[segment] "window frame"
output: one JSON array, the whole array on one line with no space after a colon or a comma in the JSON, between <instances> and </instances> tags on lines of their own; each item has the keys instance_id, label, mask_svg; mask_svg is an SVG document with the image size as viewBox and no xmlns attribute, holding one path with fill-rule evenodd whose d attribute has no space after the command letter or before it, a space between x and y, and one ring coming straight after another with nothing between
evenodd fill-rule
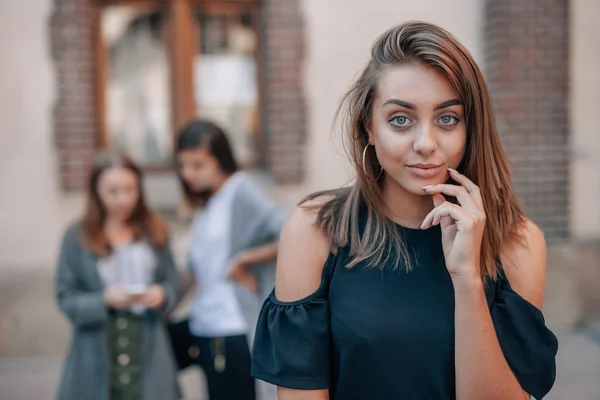
<instances>
[{"instance_id":1,"label":"window frame","mask_svg":"<svg viewBox=\"0 0 600 400\"><path fill-rule=\"evenodd\" d=\"M106 87L108 76L108 51L102 40L101 19L102 9L107 6L126 5L144 9L155 9L166 7L167 16L165 30L165 42L169 63L171 96L170 100L171 114L171 129L173 141L177 131L196 116L196 110L202 105L197 105L194 98L194 89L193 62L197 49L198 26L194 14L198 8L209 14L222 14L251 12L254 17L257 41L255 56L257 75L257 108L256 125L254 131L255 155L255 164L246 167L256 167L264 165L265 151L262 132L263 98L263 84L264 75L262 59L264 48L262 37L261 0L96 0L92 2L92 14L94 50L93 56L96 66L95 93L95 103L97 127L96 141L100 149L109 147L110 143L107 124ZM141 166L146 171L173 171L174 165L163 166Z\"/></svg>"}]
</instances>

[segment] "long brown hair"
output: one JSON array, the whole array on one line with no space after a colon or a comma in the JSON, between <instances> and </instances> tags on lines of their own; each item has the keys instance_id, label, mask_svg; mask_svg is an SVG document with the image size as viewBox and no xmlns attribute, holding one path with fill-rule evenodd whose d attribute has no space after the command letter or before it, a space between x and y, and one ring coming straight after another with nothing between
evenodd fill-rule
<instances>
[{"instance_id":1,"label":"long brown hair","mask_svg":"<svg viewBox=\"0 0 600 400\"><path fill-rule=\"evenodd\" d=\"M388 68L407 65L431 67L443 74L460 96L465 112L467 135L466 151L458 170L481 188L487 220L483 236L480 261L482 278L497 276L497 263L503 243L510 237L519 238L518 227L525 219L524 213L514 192L510 179L509 165L498 135L493 108L488 89L482 73L470 54L453 35L438 26L423 22L411 21L390 29L380 36L372 46L371 57L366 66L344 97L339 107L336 120L341 124L345 150L356 172L356 180L352 186L334 191L315 193L304 199L300 204L324 194L335 195L319 211L317 223L328 237L332 248L349 247L352 259L348 266L351 267L366 259L373 266L382 265L391 257L390 246L396 249L394 262L397 266L402 260L409 270L411 266L406 246L394 224L385 217L385 206L383 202L381 180L373 180L381 170L374 149L370 145L365 156L366 174L363 168L363 151L368 142L367 129L370 125L373 101L378 81L383 71ZM358 213L366 213L366 225L361 236L359 226Z\"/></svg>"},{"instance_id":2,"label":"long brown hair","mask_svg":"<svg viewBox=\"0 0 600 400\"><path fill-rule=\"evenodd\" d=\"M130 170L136 175L139 189L139 197L136 205L127 222L134 230L136 240L145 236L152 245L158 248L163 248L167 242L167 225L160 216L149 209L145 201L142 188L142 171L133 161L126 156L118 152L109 150L99 153L96 157L87 182L87 206L82 222L82 239L84 244L94 253L98 255L108 255L111 251L111 247L105 234L104 227L106 212L98 193L98 182L103 172L112 168L122 168Z\"/></svg>"}]
</instances>

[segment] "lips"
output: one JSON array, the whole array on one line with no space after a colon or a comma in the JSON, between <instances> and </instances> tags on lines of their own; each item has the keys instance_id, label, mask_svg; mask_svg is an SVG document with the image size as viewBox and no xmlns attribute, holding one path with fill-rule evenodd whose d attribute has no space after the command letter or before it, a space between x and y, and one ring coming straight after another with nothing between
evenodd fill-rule
<instances>
[{"instance_id":1,"label":"lips","mask_svg":"<svg viewBox=\"0 0 600 400\"><path fill-rule=\"evenodd\" d=\"M407 165L408 169L413 173L423 178L430 178L436 176L444 170L443 165L429 164L415 164L411 165Z\"/></svg>"}]
</instances>

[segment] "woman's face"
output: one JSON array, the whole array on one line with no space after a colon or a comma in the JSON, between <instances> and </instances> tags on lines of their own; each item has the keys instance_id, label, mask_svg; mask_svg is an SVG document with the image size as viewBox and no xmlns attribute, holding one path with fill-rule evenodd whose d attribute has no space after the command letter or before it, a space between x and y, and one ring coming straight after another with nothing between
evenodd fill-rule
<instances>
[{"instance_id":1,"label":"woman's face","mask_svg":"<svg viewBox=\"0 0 600 400\"><path fill-rule=\"evenodd\" d=\"M132 214L139 200L140 194L139 184L137 175L129 169L117 167L119 168L110 168L103 171L98 179L97 188L97 192L101 202L109 218L118 221L126 221Z\"/></svg>"},{"instance_id":2,"label":"woman's face","mask_svg":"<svg viewBox=\"0 0 600 400\"><path fill-rule=\"evenodd\" d=\"M193 149L180 151L177 156L178 168L181 176L191 190L198 193L207 191L212 192L217 188L222 180L224 174L221 169L218 159L204 146Z\"/></svg>"},{"instance_id":3,"label":"woman's face","mask_svg":"<svg viewBox=\"0 0 600 400\"><path fill-rule=\"evenodd\" d=\"M447 167L456 168L464 155L466 144L466 128L464 120L464 111L458 95L444 75L434 69L424 66L404 66L390 68L383 73L377 87L372 110L372 120L369 132L370 143L374 145L379 162L387 174L386 178L394 182L406 191L413 194L427 195L421 188L428 185L443 183L448 179Z\"/></svg>"}]
</instances>

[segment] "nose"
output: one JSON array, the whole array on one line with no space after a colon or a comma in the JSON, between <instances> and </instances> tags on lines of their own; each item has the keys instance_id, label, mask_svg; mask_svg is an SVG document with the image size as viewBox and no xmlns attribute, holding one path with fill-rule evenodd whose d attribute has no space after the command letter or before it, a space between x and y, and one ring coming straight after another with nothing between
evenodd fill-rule
<instances>
[{"instance_id":1,"label":"nose","mask_svg":"<svg viewBox=\"0 0 600 400\"><path fill-rule=\"evenodd\" d=\"M418 153L425 155L429 155L433 153L437 150L438 146L435 129L435 127L430 123L426 124L423 124L421 129L417 131L416 136L413 143L413 150Z\"/></svg>"},{"instance_id":2,"label":"nose","mask_svg":"<svg viewBox=\"0 0 600 400\"><path fill-rule=\"evenodd\" d=\"M119 207L124 207L128 206L131 201L132 196L133 195L124 191L121 191L117 196L115 200L115 204Z\"/></svg>"}]
</instances>

